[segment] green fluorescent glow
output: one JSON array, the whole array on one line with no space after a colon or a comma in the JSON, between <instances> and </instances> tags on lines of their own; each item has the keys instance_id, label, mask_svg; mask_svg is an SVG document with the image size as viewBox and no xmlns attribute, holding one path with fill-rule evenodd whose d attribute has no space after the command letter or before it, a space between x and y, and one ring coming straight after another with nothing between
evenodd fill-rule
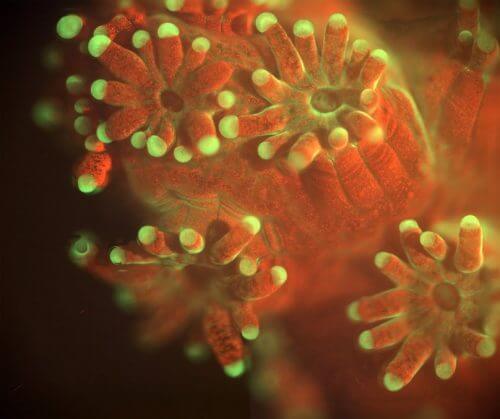
<instances>
[{"instance_id":1,"label":"green fluorescent glow","mask_svg":"<svg viewBox=\"0 0 500 419\"><path fill-rule=\"evenodd\" d=\"M147 138L146 134L142 131L138 131L132 135L130 140L133 147L137 149L142 149L146 146Z\"/></svg>"},{"instance_id":2,"label":"green fluorescent glow","mask_svg":"<svg viewBox=\"0 0 500 419\"><path fill-rule=\"evenodd\" d=\"M251 325L253 326L247 326L243 327L242 332L242 336L247 340L256 340L259 335L259 327L255 326Z\"/></svg>"},{"instance_id":3,"label":"green fluorescent glow","mask_svg":"<svg viewBox=\"0 0 500 419\"><path fill-rule=\"evenodd\" d=\"M153 157L161 157L165 155L167 153L168 149L166 142L160 137L156 135L151 135L147 140L147 149L149 154Z\"/></svg>"},{"instance_id":4,"label":"green fluorescent glow","mask_svg":"<svg viewBox=\"0 0 500 419\"><path fill-rule=\"evenodd\" d=\"M215 154L219 151L220 147L220 142L218 138L214 136L206 136L202 138L201 138L198 144L198 148L203 155L207 156L211 156Z\"/></svg>"},{"instance_id":5,"label":"green fluorescent glow","mask_svg":"<svg viewBox=\"0 0 500 419\"><path fill-rule=\"evenodd\" d=\"M53 128L59 124L61 120L61 113L58 106L53 102L49 100L43 100L34 105L32 116L34 121L39 127L47 129Z\"/></svg>"},{"instance_id":6,"label":"green fluorescent glow","mask_svg":"<svg viewBox=\"0 0 500 419\"><path fill-rule=\"evenodd\" d=\"M400 378L390 373L386 373L383 380L385 388L391 392L395 392L400 390L404 387L404 383L403 382Z\"/></svg>"},{"instance_id":7,"label":"green fluorescent glow","mask_svg":"<svg viewBox=\"0 0 500 419\"><path fill-rule=\"evenodd\" d=\"M83 93L85 84L85 81L83 77L79 75L70 75L66 80L66 87L69 93L76 95Z\"/></svg>"},{"instance_id":8,"label":"green fluorescent glow","mask_svg":"<svg viewBox=\"0 0 500 419\"><path fill-rule=\"evenodd\" d=\"M62 17L58 22L56 28L57 33L61 38L66 39L72 39L79 35L83 27L83 20L79 16L72 14Z\"/></svg>"},{"instance_id":9,"label":"green fluorescent glow","mask_svg":"<svg viewBox=\"0 0 500 419\"><path fill-rule=\"evenodd\" d=\"M145 46L150 40L150 36L148 32L144 30L139 30L134 33L132 40L133 46L137 49L139 49Z\"/></svg>"},{"instance_id":10,"label":"green fluorescent glow","mask_svg":"<svg viewBox=\"0 0 500 419\"><path fill-rule=\"evenodd\" d=\"M126 256L125 251L121 248L117 246L112 248L109 254L109 258L112 263L117 265L126 263Z\"/></svg>"},{"instance_id":11,"label":"green fluorescent glow","mask_svg":"<svg viewBox=\"0 0 500 419\"><path fill-rule=\"evenodd\" d=\"M97 189L97 183L95 179L92 175L88 174L87 174L80 176L77 181L78 188L81 192L86 194L90 194L96 191Z\"/></svg>"},{"instance_id":12,"label":"green fluorescent glow","mask_svg":"<svg viewBox=\"0 0 500 419\"><path fill-rule=\"evenodd\" d=\"M75 119L74 126L74 128L77 133L81 135L87 136L88 135L92 132L92 124L91 119L85 116L80 116Z\"/></svg>"},{"instance_id":13,"label":"green fluorescent glow","mask_svg":"<svg viewBox=\"0 0 500 419\"><path fill-rule=\"evenodd\" d=\"M107 85L107 81L106 81L102 79L98 79L93 82L91 86L91 95L97 100L103 100L106 94Z\"/></svg>"},{"instance_id":14,"label":"green fluorescent glow","mask_svg":"<svg viewBox=\"0 0 500 419\"><path fill-rule=\"evenodd\" d=\"M111 43L111 39L105 35L96 35L89 40L88 49L90 55L96 58L100 57L108 48Z\"/></svg>"},{"instance_id":15,"label":"green fluorescent glow","mask_svg":"<svg viewBox=\"0 0 500 419\"><path fill-rule=\"evenodd\" d=\"M230 377L235 378L241 376L245 371L245 365L243 360L239 360L231 364L224 366L224 372Z\"/></svg>"},{"instance_id":16,"label":"green fluorescent glow","mask_svg":"<svg viewBox=\"0 0 500 419\"><path fill-rule=\"evenodd\" d=\"M155 227L151 226L145 226L141 227L138 233L138 239L142 244L146 245L150 245L154 243L156 239L157 236Z\"/></svg>"}]
</instances>

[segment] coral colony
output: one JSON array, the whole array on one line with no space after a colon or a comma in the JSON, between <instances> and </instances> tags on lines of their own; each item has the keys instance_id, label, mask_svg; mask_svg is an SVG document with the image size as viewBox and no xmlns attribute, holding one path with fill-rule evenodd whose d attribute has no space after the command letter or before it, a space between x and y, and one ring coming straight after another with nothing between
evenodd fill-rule
<instances>
[{"instance_id":1,"label":"coral colony","mask_svg":"<svg viewBox=\"0 0 500 419\"><path fill-rule=\"evenodd\" d=\"M483 112L496 112L486 98L495 78L497 46L474 1L459 1L444 39L451 34L447 49L436 52L424 70L409 71L402 58L368 29L356 27L356 11L301 17L294 2L255 0L142 0L117 2L107 21L96 21L94 15L76 11L59 19L56 29L61 47L45 58L55 66L64 54L72 56L72 64L59 66L65 74L66 100L42 100L35 106L35 120L44 127L71 125L74 136L81 139L82 156L74 172L74 185L84 194L104 193L109 182L119 182L153 214L127 243L99 243L90 232L76 237L70 248L70 257L80 267L114 287L119 305L135 311L139 320L136 337L142 345L154 346L184 335L187 355L195 360L211 352L230 378L248 373L255 397L264 396L277 417L329 417L323 400L335 398L302 366L286 327L297 300L307 301L310 289L350 289L345 277L364 277L369 286L352 288L340 314L327 324L345 323L354 337L347 345L363 359L392 347L378 362L381 386L390 392L411 388L420 370L432 368L440 380L449 380L464 363L494 363L494 357L500 324L500 242L494 213L475 194L500 173L480 157L494 154L498 146L484 140L489 129L478 123ZM342 265L343 279L331 273L325 282L312 273L331 269L332 261ZM356 347L356 323L371 324L359 336ZM68 72L74 64L80 69L78 74ZM334 349L340 342L324 342ZM400 255L381 251L388 247ZM393 239L399 227L399 244ZM375 264L362 267L368 258Z\"/></svg>"}]
</instances>

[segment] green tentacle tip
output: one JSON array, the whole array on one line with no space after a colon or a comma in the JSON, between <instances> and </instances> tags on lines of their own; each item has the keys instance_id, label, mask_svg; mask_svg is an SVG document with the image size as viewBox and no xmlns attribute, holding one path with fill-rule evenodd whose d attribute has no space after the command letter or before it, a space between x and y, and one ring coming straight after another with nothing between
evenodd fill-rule
<instances>
[{"instance_id":1,"label":"green tentacle tip","mask_svg":"<svg viewBox=\"0 0 500 419\"><path fill-rule=\"evenodd\" d=\"M105 98L106 94L107 85L107 81L102 79L98 79L93 82L91 86L91 95L97 100L102 100Z\"/></svg>"},{"instance_id":2,"label":"green tentacle tip","mask_svg":"<svg viewBox=\"0 0 500 419\"><path fill-rule=\"evenodd\" d=\"M226 375L232 378L236 378L242 375L245 371L245 364L243 360L239 360L235 362L224 366L224 371Z\"/></svg>"},{"instance_id":3,"label":"green tentacle tip","mask_svg":"<svg viewBox=\"0 0 500 419\"><path fill-rule=\"evenodd\" d=\"M117 246L112 248L109 254L109 258L112 263L116 265L124 264L126 261L126 256L125 251L121 248Z\"/></svg>"},{"instance_id":4,"label":"green tentacle tip","mask_svg":"<svg viewBox=\"0 0 500 419\"><path fill-rule=\"evenodd\" d=\"M149 42L151 38L149 33L147 31L143 30L139 30L134 33L134 34L132 38L132 42L133 46L137 49L139 49L143 47Z\"/></svg>"},{"instance_id":5,"label":"green tentacle tip","mask_svg":"<svg viewBox=\"0 0 500 419\"><path fill-rule=\"evenodd\" d=\"M138 239L142 244L146 245L150 245L154 243L156 239L157 236L155 227L151 226L145 226L141 227L138 233Z\"/></svg>"},{"instance_id":6,"label":"green tentacle tip","mask_svg":"<svg viewBox=\"0 0 500 419\"><path fill-rule=\"evenodd\" d=\"M355 321L361 321L361 318L359 312L359 303L357 302L352 302L347 308L347 315L350 320Z\"/></svg>"},{"instance_id":7,"label":"green tentacle tip","mask_svg":"<svg viewBox=\"0 0 500 419\"><path fill-rule=\"evenodd\" d=\"M258 326L253 325L249 325L242 328L242 336L247 340L256 340L259 335L260 330Z\"/></svg>"},{"instance_id":8,"label":"green tentacle tip","mask_svg":"<svg viewBox=\"0 0 500 419\"><path fill-rule=\"evenodd\" d=\"M373 337L370 331L363 331L359 336L358 341L359 345L362 349L369 350L373 349L374 348L374 344Z\"/></svg>"},{"instance_id":9,"label":"green tentacle tip","mask_svg":"<svg viewBox=\"0 0 500 419\"><path fill-rule=\"evenodd\" d=\"M271 269L272 280L276 286L280 286L284 284L287 280L288 278L288 274L285 268L281 266L273 266Z\"/></svg>"},{"instance_id":10,"label":"green tentacle tip","mask_svg":"<svg viewBox=\"0 0 500 419\"><path fill-rule=\"evenodd\" d=\"M84 22L82 18L77 15L72 14L61 17L56 26L56 31L59 36L64 39L72 39L79 35L83 27Z\"/></svg>"},{"instance_id":11,"label":"green tentacle tip","mask_svg":"<svg viewBox=\"0 0 500 419\"><path fill-rule=\"evenodd\" d=\"M400 390L404 387L404 383L403 382L400 378L395 375L390 373L386 373L383 379L383 381L384 385L387 390L392 392L396 392Z\"/></svg>"},{"instance_id":12,"label":"green tentacle tip","mask_svg":"<svg viewBox=\"0 0 500 419\"><path fill-rule=\"evenodd\" d=\"M447 363L442 363L437 365L436 364L435 370L437 377L443 380L447 380L451 378L452 377L454 372L452 366Z\"/></svg>"},{"instance_id":13,"label":"green tentacle tip","mask_svg":"<svg viewBox=\"0 0 500 419\"><path fill-rule=\"evenodd\" d=\"M88 44L88 50L90 55L96 58L100 57L107 50L110 45L112 41L108 36L104 35L94 35L90 40Z\"/></svg>"},{"instance_id":14,"label":"green tentacle tip","mask_svg":"<svg viewBox=\"0 0 500 419\"><path fill-rule=\"evenodd\" d=\"M164 156L168 150L168 146L166 142L160 137L156 135L151 135L147 140L146 147L147 145L147 150L150 156L157 158Z\"/></svg>"},{"instance_id":15,"label":"green tentacle tip","mask_svg":"<svg viewBox=\"0 0 500 419\"><path fill-rule=\"evenodd\" d=\"M78 177L77 183L79 191L85 194L91 194L98 191L98 186L96 181L93 175L89 174L85 174Z\"/></svg>"},{"instance_id":16,"label":"green tentacle tip","mask_svg":"<svg viewBox=\"0 0 500 419\"><path fill-rule=\"evenodd\" d=\"M220 140L215 136L204 136L199 140L198 144L198 148L201 153L206 156L212 156L216 154L219 150L220 148Z\"/></svg>"},{"instance_id":17,"label":"green tentacle tip","mask_svg":"<svg viewBox=\"0 0 500 419\"><path fill-rule=\"evenodd\" d=\"M69 250L70 257L74 263L81 265L85 265L87 262L89 256L91 256L95 248L94 242L85 236L81 236L72 243Z\"/></svg>"},{"instance_id":18,"label":"green tentacle tip","mask_svg":"<svg viewBox=\"0 0 500 419\"><path fill-rule=\"evenodd\" d=\"M478 345L477 346L477 352L480 357L484 358L488 358L494 355L496 351L496 344L494 340L488 337L483 339L482 339Z\"/></svg>"}]
</instances>

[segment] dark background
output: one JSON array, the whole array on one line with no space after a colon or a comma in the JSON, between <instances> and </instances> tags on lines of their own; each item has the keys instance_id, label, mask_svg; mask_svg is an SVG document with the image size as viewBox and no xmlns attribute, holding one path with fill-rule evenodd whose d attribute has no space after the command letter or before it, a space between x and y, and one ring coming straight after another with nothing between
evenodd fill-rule
<instances>
[{"instance_id":1,"label":"dark background","mask_svg":"<svg viewBox=\"0 0 500 419\"><path fill-rule=\"evenodd\" d=\"M186 360L179 342L152 353L146 353L134 347L131 337L132 319L113 306L111 290L71 264L67 256L67 247L72 233L83 228L90 229L110 238L127 234L137 227L131 209L123 206L120 191L111 187L104 196L84 197L75 190L71 181L73 157L53 135L39 130L31 123L31 108L38 95L46 92L46 74L39 64L42 47L55 39L55 25L59 17L85 1L57 0L33 1L2 1L2 65L6 86L2 90L2 132L1 139L2 195L0 199L8 214L3 216L3 244L1 268L1 306L3 330L1 348L5 353L0 375L5 379L7 400L1 404L0 418L102 419L221 418L247 418L250 411L245 379L228 380L214 361L195 366Z\"/></svg>"}]
</instances>

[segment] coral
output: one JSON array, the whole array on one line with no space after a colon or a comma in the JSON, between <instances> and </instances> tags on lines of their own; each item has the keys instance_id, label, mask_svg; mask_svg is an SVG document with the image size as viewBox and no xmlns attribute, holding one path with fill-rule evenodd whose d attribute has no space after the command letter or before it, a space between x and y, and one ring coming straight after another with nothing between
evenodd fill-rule
<instances>
[{"instance_id":1,"label":"coral","mask_svg":"<svg viewBox=\"0 0 500 419\"><path fill-rule=\"evenodd\" d=\"M355 14L334 13L327 19L314 15L335 5L316 6L309 19L294 20L278 11L281 1L231 0L139 0L123 1L106 24L75 12L60 19L55 29L66 47L79 43L78 72L69 67L63 84L71 99L66 103L40 102L35 114L39 124L51 127L70 120L73 131L83 138L86 152L75 169L75 184L85 195L104 191L111 177L147 210L135 240L110 248L84 233L71 245L71 258L81 267L115 287L117 304L138 314L138 341L145 346L157 346L187 331L186 353L195 360L204 356L209 348L228 376L239 377L254 361L252 382L269 397L278 415L326 414L324 388L289 349L273 351L274 321L293 318L291 312L298 309L308 324L308 311L348 294L367 291L342 278L356 275L364 257L390 243L394 223L400 223L400 237L408 264L392 253L382 252L375 256L375 266L396 285L393 289L353 302L347 312L352 321L384 322L360 334L359 345L367 351L403 345L384 371L384 386L392 392L404 388L433 355L436 375L444 380L454 375L458 360L470 355L486 359L494 354L500 317L496 235L485 236L477 218L470 215L461 220L458 237L443 220L471 212L482 216L492 197L476 197L480 182L492 184L496 170L485 155L499 149L481 134L490 129L496 104L487 90L498 50L497 42L480 22L477 2L460 0L451 50L432 31L418 53L412 50L415 38L383 40ZM423 233L415 220L436 230ZM488 116L480 115L487 98ZM294 10L308 11L303 1ZM267 337L259 344L261 328Z\"/></svg>"},{"instance_id":2,"label":"coral","mask_svg":"<svg viewBox=\"0 0 500 419\"><path fill-rule=\"evenodd\" d=\"M401 348L385 370L384 385L389 391L398 391L410 382L427 360L434 355L434 364L436 375L443 380L451 378L457 366L457 358L465 354L485 358L491 357L495 353L496 345L494 339L498 332L498 313L500 278L497 263L498 253L491 248L487 260L483 259L483 232L478 219L470 214L462 219L457 240L447 242L441 235L430 231L423 232L414 220L403 221L400 225L401 242L410 266L393 254L381 252L375 256L375 266L396 285L395 289L369 297L365 297L351 304L348 309L348 316L355 321L374 322L390 319L370 330L360 333L359 344L365 350L378 350L403 342ZM454 253L447 250L455 248Z\"/></svg>"},{"instance_id":3,"label":"coral","mask_svg":"<svg viewBox=\"0 0 500 419\"><path fill-rule=\"evenodd\" d=\"M237 376L244 372L244 347L239 332L246 340L255 340L259 334L259 322L251 303L272 295L286 282L288 274L286 269L274 263L276 259L267 253L260 233L261 223L256 217L247 216L229 226L222 219L210 225L203 235L191 227L185 227L177 234L166 232L154 226L143 226L138 233L138 242L112 248L107 259L100 253L93 240L84 235L78 238L71 247L71 256L80 265L117 287L125 300L146 314L140 325L140 342L148 345L157 344L169 339L188 325L188 320L201 318L204 340L209 344L218 360L228 375Z\"/></svg>"}]
</instances>

